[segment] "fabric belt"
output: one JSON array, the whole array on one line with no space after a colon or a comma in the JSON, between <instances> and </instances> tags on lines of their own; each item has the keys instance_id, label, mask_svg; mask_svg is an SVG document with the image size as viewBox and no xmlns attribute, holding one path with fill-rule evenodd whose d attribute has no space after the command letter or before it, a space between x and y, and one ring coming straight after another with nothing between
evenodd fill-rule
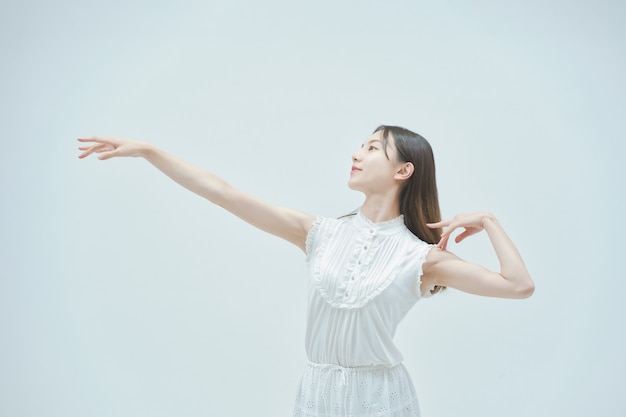
<instances>
[{"instance_id":1,"label":"fabric belt","mask_svg":"<svg viewBox=\"0 0 626 417\"><path fill-rule=\"evenodd\" d=\"M347 415L347 410L348 396L350 392L350 388L349 384L351 380L350 376L356 371L361 370L374 370L382 368L391 368L394 366L382 365L361 366L351 367L345 367L334 364L321 364L313 362L309 362L309 365L315 368L322 370L323 374L323 395L325 411L328 415L328 405L329 399L326 395L326 390L328 382L328 378L332 371L336 371L341 373L341 385L345 386L344 409L344 414Z\"/></svg>"}]
</instances>

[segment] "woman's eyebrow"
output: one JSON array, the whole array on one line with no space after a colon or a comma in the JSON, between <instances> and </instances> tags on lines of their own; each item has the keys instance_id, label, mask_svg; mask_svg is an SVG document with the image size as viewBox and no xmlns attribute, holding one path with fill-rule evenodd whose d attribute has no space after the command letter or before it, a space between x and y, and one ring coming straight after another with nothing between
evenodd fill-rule
<instances>
[{"instance_id":1,"label":"woman's eyebrow","mask_svg":"<svg viewBox=\"0 0 626 417\"><path fill-rule=\"evenodd\" d=\"M379 139L371 139L366 142L362 144L362 146L376 142L381 143L382 145L382 141Z\"/></svg>"}]
</instances>

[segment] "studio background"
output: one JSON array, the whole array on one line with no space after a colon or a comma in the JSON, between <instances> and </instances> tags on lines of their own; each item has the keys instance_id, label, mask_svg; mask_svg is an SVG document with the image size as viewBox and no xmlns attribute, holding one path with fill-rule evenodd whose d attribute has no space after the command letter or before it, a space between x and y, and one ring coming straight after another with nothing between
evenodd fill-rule
<instances>
[{"instance_id":1,"label":"studio background","mask_svg":"<svg viewBox=\"0 0 626 417\"><path fill-rule=\"evenodd\" d=\"M352 154L378 124L402 125L427 137L435 152L442 215L479 210L493 211L518 246L537 285L535 296L523 301L499 300L466 295L453 290L418 303L398 329L396 338L416 386L424 417L483 416L623 416L626 408L621 398L626 370L623 297L626 287L621 263L624 232L624 137L626 113L625 3L614 1L465 1L167 2L131 1L4 2L0 7L0 188L0 416L289 416L305 358L304 349L306 265L300 249L259 231L176 185L141 159L78 160L76 136L115 135L149 141L270 202L325 216L340 216L359 206L363 196L346 188ZM448 248L466 259L497 268L497 261L484 234Z\"/></svg>"}]
</instances>

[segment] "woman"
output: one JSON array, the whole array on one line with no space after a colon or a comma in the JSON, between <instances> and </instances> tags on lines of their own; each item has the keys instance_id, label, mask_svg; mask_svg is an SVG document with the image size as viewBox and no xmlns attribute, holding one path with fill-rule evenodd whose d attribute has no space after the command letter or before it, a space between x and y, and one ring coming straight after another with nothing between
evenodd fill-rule
<instances>
[{"instance_id":1,"label":"woman","mask_svg":"<svg viewBox=\"0 0 626 417\"><path fill-rule=\"evenodd\" d=\"M372 416L399 417L419 416L419 406L412 382L402 363L402 356L393 343L395 328L408 311L420 298L432 295L448 287L479 295L508 298L526 298L534 292L534 284L516 248L493 215L486 213L459 215L448 221L441 221L435 177L435 166L431 147L423 137L406 129L393 126L379 126L355 154L348 186L365 194L365 202L355 213L336 219L316 217L296 210L273 206L234 188L216 175L198 168L146 143L115 138L80 138L81 159L97 152L99 159L129 156L144 158L181 185L233 213L252 225L295 244L305 252L310 269L306 347L309 360L297 391L294 417ZM500 273L460 259L446 250L449 238L456 229L465 229L456 238L456 243L482 230L487 232L500 263Z\"/></svg>"}]
</instances>

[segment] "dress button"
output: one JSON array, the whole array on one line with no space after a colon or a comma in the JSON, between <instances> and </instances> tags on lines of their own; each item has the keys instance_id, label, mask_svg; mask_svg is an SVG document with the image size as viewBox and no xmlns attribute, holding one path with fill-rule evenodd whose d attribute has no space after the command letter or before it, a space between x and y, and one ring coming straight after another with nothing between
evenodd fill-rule
<instances>
[{"instance_id":1,"label":"dress button","mask_svg":"<svg viewBox=\"0 0 626 417\"><path fill-rule=\"evenodd\" d=\"M351 280L354 280L356 278L353 276L352 275Z\"/></svg>"},{"instance_id":2,"label":"dress button","mask_svg":"<svg viewBox=\"0 0 626 417\"><path fill-rule=\"evenodd\" d=\"M368 246L366 245L365 244L364 249L367 250Z\"/></svg>"}]
</instances>

